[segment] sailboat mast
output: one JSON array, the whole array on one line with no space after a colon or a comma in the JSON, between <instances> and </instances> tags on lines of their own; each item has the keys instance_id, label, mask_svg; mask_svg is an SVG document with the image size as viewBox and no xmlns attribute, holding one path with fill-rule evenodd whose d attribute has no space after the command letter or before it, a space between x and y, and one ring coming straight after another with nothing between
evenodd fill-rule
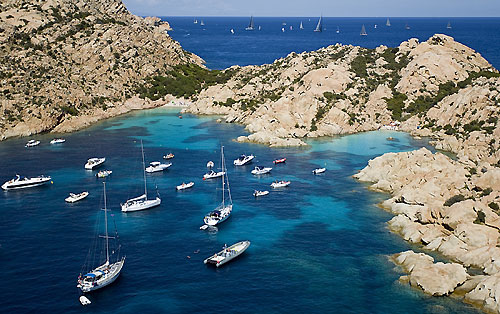
<instances>
[{"instance_id":1,"label":"sailboat mast","mask_svg":"<svg viewBox=\"0 0 500 314\"><path fill-rule=\"evenodd\" d=\"M221 146L221 164L223 173L222 182L222 208L225 208L225 199L224 195L225 193L224 189L225 185L225 177L226 175L225 171L224 154L223 150L224 146Z\"/></svg>"},{"instance_id":2,"label":"sailboat mast","mask_svg":"<svg viewBox=\"0 0 500 314\"><path fill-rule=\"evenodd\" d=\"M107 208L106 189L106 184L107 183L103 182L104 188L104 202L105 220L105 229L106 247L106 264L109 264L109 241L108 232L107 213Z\"/></svg>"},{"instance_id":3,"label":"sailboat mast","mask_svg":"<svg viewBox=\"0 0 500 314\"><path fill-rule=\"evenodd\" d=\"M143 143L141 139L141 145L142 157L143 169L142 167L143 173L144 181L145 195L147 199L147 189L146 178L145 163L143 147Z\"/></svg>"}]
</instances>

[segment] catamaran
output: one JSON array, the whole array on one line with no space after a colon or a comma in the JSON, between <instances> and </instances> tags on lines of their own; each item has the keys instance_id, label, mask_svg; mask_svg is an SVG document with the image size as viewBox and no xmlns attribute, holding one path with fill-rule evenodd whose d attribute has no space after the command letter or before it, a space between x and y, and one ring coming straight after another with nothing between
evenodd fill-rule
<instances>
[{"instance_id":1,"label":"catamaran","mask_svg":"<svg viewBox=\"0 0 500 314\"><path fill-rule=\"evenodd\" d=\"M138 197L127 200L125 203L121 204L121 208L122 212L126 212L137 211L148 209L157 206L158 206L162 203L157 190L157 197L154 199L147 199L147 189L146 172L144 167L145 165L144 157L143 144L141 140L142 161L143 167L144 189L144 194Z\"/></svg>"},{"instance_id":2,"label":"catamaran","mask_svg":"<svg viewBox=\"0 0 500 314\"><path fill-rule=\"evenodd\" d=\"M228 219L232 211L233 206L230 189L226 166L225 165L223 146L221 148L221 160L222 172L224 173L222 177L222 203L214 210L207 214L204 218L204 223L209 226L214 226ZM227 200L225 196L227 190L228 196Z\"/></svg>"},{"instance_id":3,"label":"catamaran","mask_svg":"<svg viewBox=\"0 0 500 314\"><path fill-rule=\"evenodd\" d=\"M366 30L364 25L363 23L360 34L362 36L366 36L367 35Z\"/></svg>"},{"instance_id":4,"label":"catamaran","mask_svg":"<svg viewBox=\"0 0 500 314\"><path fill-rule=\"evenodd\" d=\"M250 21L248 27L247 27L244 29L248 31L252 31L256 28L254 28L254 23L253 16L251 16Z\"/></svg>"},{"instance_id":5,"label":"catamaran","mask_svg":"<svg viewBox=\"0 0 500 314\"><path fill-rule=\"evenodd\" d=\"M91 263L93 263L95 259L95 251L92 255L90 250L85 265L81 268L84 270L93 269L82 276L82 274L78 277L77 286L84 293L90 292L104 287L114 282L120 274L125 261L125 256L120 258L120 246L118 245L116 250L111 251L111 255L116 255L115 261L111 263L109 244L109 239L118 239L118 235L115 229L115 236L111 237L108 234L108 217L106 199L106 194L105 181L104 184L104 205L105 227L105 235L98 238L105 238L106 256L106 261L101 265L92 269Z\"/></svg>"},{"instance_id":6,"label":"catamaran","mask_svg":"<svg viewBox=\"0 0 500 314\"><path fill-rule=\"evenodd\" d=\"M320 18L316 27L314 31L315 32L322 32L323 28L322 21L322 16L320 16Z\"/></svg>"}]
</instances>

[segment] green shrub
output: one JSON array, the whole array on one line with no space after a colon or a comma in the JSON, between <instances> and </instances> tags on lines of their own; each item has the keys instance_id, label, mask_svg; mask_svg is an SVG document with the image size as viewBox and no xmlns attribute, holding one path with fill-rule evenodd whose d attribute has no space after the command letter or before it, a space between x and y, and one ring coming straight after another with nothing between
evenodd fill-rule
<instances>
[{"instance_id":1,"label":"green shrub","mask_svg":"<svg viewBox=\"0 0 500 314\"><path fill-rule=\"evenodd\" d=\"M500 209L498 204L494 202L490 202L488 205L492 210L499 211Z\"/></svg>"},{"instance_id":2,"label":"green shrub","mask_svg":"<svg viewBox=\"0 0 500 314\"><path fill-rule=\"evenodd\" d=\"M477 217L475 221L473 222L476 224L484 224L485 222L485 213L481 211L478 211L477 213Z\"/></svg>"},{"instance_id":3,"label":"green shrub","mask_svg":"<svg viewBox=\"0 0 500 314\"><path fill-rule=\"evenodd\" d=\"M407 95L397 92L393 92L393 97L389 99L385 98L387 105L387 109L391 111L392 113L392 119L395 120L401 120L404 107L404 103L407 99Z\"/></svg>"},{"instance_id":4,"label":"green shrub","mask_svg":"<svg viewBox=\"0 0 500 314\"><path fill-rule=\"evenodd\" d=\"M484 189L481 194L481 196L487 196L492 192L492 188L491 187L487 187L489 188Z\"/></svg>"},{"instance_id":5,"label":"green shrub","mask_svg":"<svg viewBox=\"0 0 500 314\"><path fill-rule=\"evenodd\" d=\"M465 197L463 195L459 194L451 197L447 200L445 201L444 206L448 206L448 207L454 204L465 200Z\"/></svg>"}]
</instances>

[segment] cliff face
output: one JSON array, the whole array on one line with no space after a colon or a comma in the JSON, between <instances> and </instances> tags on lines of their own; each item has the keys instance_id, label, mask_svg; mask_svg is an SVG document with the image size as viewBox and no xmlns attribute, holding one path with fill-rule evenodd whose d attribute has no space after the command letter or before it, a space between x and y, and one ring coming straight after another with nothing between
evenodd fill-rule
<instances>
[{"instance_id":1,"label":"cliff face","mask_svg":"<svg viewBox=\"0 0 500 314\"><path fill-rule=\"evenodd\" d=\"M201 64L202 60L196 56L183 50L179 44L170 38L167 32L170 26L156 18L143 19L129 13L120 0L5 0L0 3L0 115L0 138L37 133L50 130L65 131L74 129L86 124L88 119L93 121L135 108L143 108L144 102L137 99L130 100L135 93L139 81L146 77L167 72L173 65L189 63ZM126 107L122 104L129 99Z\"/></svg>"},{"instance_id":2,"label":"cliff face","mask_svg":"<svg viewBox=\"0 0 500 314\"><path fill-rule=\"evenodd\" d=\"M308 53L292 54L271 64L261 66L233 67L234 75L227 83L212 86L202 91L197 97L197 101L186 111L204 114L226 114L226 121L244 123L252 135L237 139L275 145L300 145L304 143L299 138L351 133L377 129L395 120L402 121L401 129L423 135L434 135L439 146L463 154L465 159L476 161L488 158L489 163L496 163L500 157L498 151L499 144L491 140L500 135L496 118L499 114L499 74L480 54L444 35L435 35L421 44L415 39L404 42L397 48L379 47L375 49L367 49L339 44ZM474 151L467 152L467 147L473 147Z\"/></svg>"}]
</instances>

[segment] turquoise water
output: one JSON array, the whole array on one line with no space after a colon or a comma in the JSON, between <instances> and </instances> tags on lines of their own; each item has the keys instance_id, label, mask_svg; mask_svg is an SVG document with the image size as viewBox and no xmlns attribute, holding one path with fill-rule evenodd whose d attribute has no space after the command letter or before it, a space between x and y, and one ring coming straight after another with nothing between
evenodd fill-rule
<instances>
[{"instance_id":1,"label":"turquoise water","mask_svg":"<svg viewBox=\"0 0 500 314\"><path fill-rule=\"evenodd\" d=\"M159 108L130 114L103 122L82 131L66 135L67 142L57 147L47 144L54 135L39 135L42 145L29 149L24 148L25 139L13 139L0 143L0 183L18 173L29 176L41 174L51 175L54 183L45 187L0 193L2 220L0 231L0 266L5 283L0 288L0 308L6 313L50 312L135 313L191 313L195 312L282 313L288 312L327 313L475 313L473 308L450 298L432 298L397 281L400 274L386 256L411 248L409 244L387 230L386 223L392 216L376 206L386 195L371 192L350 176L366 165L369 159L386 152L409 151L429 144L424 140L416 141L404 133L385 131L307 141L311 146L299 148L269 148L261 145L233 142L234 137L246 134L241 125L215 123L214 117L178 116L178 109ZM102 203L102 181L83 168L86 158L104 155L107 159L104 168L114 171L107 180L108 207L113 211L123 250L127 258L122 274L114 284L88 296L93 303L84 309L79 303L76 280L94 236L95 221ZM204 216L220 202L219 181L203 181L207 160L219 161L219 146L224 144L234 205L233 215L216 231L199 231ZM161 174L148 175L148 187L153 195L156 185L163 200L160 207L143 212L121 213L118 205L128 198L139 195L143 190L140 141L143 140L146 162L158 160L168 152L174 153L173 166ZM253 243L242 256L219 269L205 266L203 260L227 244L247 239ZM242 153L252 153L257 156L254 164L269 165L278 157L287 156L287 163L274 166L270 176L255 177L250 174L252 166L234 167L231 161ZM289 188L273 191L267 196L257 199L252 196L253 189L270 189L269 184L276 179L287 179L293 181ZM79 203L67 204L63 200L69 193L89 190L90 196ZM184 181L195 181L194 189L178 192L173 188ZM311 170L326 165L328 171L315 177Z\"/></svg>"}]
</instances>

